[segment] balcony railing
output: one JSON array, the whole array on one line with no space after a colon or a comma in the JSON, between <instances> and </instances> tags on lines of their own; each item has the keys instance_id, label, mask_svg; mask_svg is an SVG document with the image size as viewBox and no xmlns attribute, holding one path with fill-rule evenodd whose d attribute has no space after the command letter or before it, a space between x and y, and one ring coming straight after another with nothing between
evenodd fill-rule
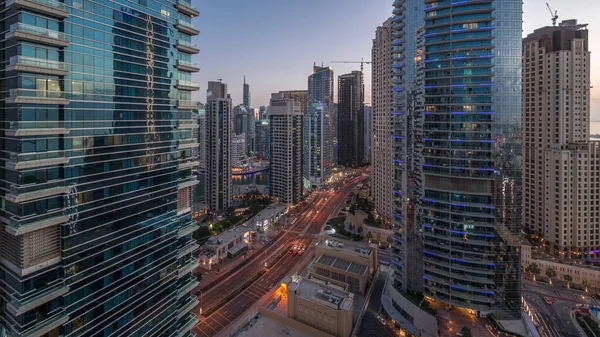
<instances>
[{"instance_id":1,"label":"balcony railing","mask_svg":"<svg viewBox=\"0 0 600 337\"><path fill-rule=\"evenodd\" d=\"M22 23L15 23L10 26L10 33L20 32L38 35L44 37L55 39L65 40L65 33L40 27L26 24Z\"/></svg>"},{"instance_id":2,"label":"balcony railing","mask_svg":"<svg viewBox=\"0 0 600 337\"><path fill-rule=\"evenodd\" d=\"M193 6L190 1L184 0L177 0L176 2L176 6L179 11L191 16L194 17L199 15L199 11L197 7Z\"/></svg>"},{"instance_id":3,"label":"balcony railing","mask_svg":"<svg viewBox=\"0 0 600 337\"><path fill-rule=\"evenodd\" d=\"M201 50L200 49L196 44L182 40L178 40L177 43L177 48L182 51L189 53L197 53Z\"/></svg>"},{"instance_id":4,"label":"balcony railing","mask_svg":"<svg viewBox=\"0 0 600 337\"><path fill-rule=\"evenodd\" d=\"M197 63L181 60L177 60L176 65L176 67L180 70L192 72L195 72L199 70L200 68L199 64Z\"/></svg>"},{"instance_id":5,"label":"balcony railing","mask_svg":"<svg viewBox=\"0 0 600 337\"><path fill-rule=\"evenodd\" d=\"M9 124L9 130L20 130L35 129L39 129L64 128L64 121L10 121Z\"/></svg>"},{"instance_id":6,"label":"balcony railing","mask_svg":"<svg viewBox=\"0 0 600 337\"><path fill-rule=\"evenodd\" d=\"M66 9L65 4L56 0L8 0L6 3L6 7L12 7L16 9L20 9L23 8L28 10L37 12L62 19L68 17L69 13Z\"/></svg>"},{"instance_id":7,"label":"balcony railing","mask_svg":"<svg viewBox=\"0 0 600 337\"><path fill-rule=\"evenodd\" d=\"M198 101L186 100L178 100L177 103L178 108L186 108L193 109L198 107Z\"/></svg>"},{"instance_id":8,"label":"balcony railing","mask_svg":"<svg viewBox=\"0 0 600 337\"><path fill-rule=\"evenodd\" d=\"M197 26L189 22L182 20L183 19L178 19L177 24L191 29L198 30Z\"/></svg>"},{"instance_id":9,"label":"balcony railing","mask_svg":"<svg viewBox=\"0 0 600 337\"><path fill-rule=\"evenodd\" d=\"M176 28L181 31L187 34L194 35L200 34L199 33L199 29L193 24L189 22L185 21L181 19L178 19L177 22Z\"/></svg>"},{"instance_id":10,"label":"balcony railing","mask_svg":"<svg viewBox=\"0 0 600 337\"><path fill-rule=\"evenodd\" d=\"M60 70L66 70L64 62L42 59L24 56L20 55L10 57L10 61L9 65L14 66L18 65L38 67L42 68L46 68Z\"/></svg>"},{"instance_id":11,"label":"balcony railing","mask_svg":"<svg viewBox=\"0 0 600 337\"><path fill-rule=\"evenodd\" d=\"M26 89L21 88L17 89L10 89L10 97L12 98L23 97L38 98L42 99L46 98L51 99L65 99L65 94L61 91L44 90Z\"/></svg>"},{"instance_id":12,"label":"balcony railing","mask_svg":"<svg viewBox=\"0 0 600 337\"><path fill-rule=\"evenodd\" d=\"M33 192L43 190L51 189L59 187L65 187L65 180L56 180L58 181L53 181L45 183L37 183L25 185L10 185L10 192L13 194L21 194Z\"/></svg>"}]
</instances>

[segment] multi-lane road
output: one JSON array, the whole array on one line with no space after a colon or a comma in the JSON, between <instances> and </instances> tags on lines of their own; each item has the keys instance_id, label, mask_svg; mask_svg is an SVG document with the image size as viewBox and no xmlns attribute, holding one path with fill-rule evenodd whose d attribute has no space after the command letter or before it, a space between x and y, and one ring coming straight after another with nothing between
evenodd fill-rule
<instances>
[{"instance_id":1,"label":"multi-lane road","mask_svg":"<svg viewBox=\"0 0 600 337\"><path fill-rule=\"evenodd\" d=\"M309 199L307 206L298 216L295 222L279 232L277 236L270 241L268 245L254 254L255 258L243 266L234 274L216 284L207 285L201 290L201 303L192 311L202 319L193 329L198 337L205 337L214 336L226 328L235 320L241 316L266 294L273 290L286 275L302 260L303 255L293 256L288 254L289 247L295 244L308 247L304 254L310 254L317 239L316 234L320 233L325 223L331 215L336 215L344 204L345 197L365 178L358 176L339 188L336 192L322 191ZM266 260L268 268L263 275L251 285L243 290L238 288L262 270ZM199 315L201 307L204 313L210 313L207 317Z\"/></svg>"}]
</instances>

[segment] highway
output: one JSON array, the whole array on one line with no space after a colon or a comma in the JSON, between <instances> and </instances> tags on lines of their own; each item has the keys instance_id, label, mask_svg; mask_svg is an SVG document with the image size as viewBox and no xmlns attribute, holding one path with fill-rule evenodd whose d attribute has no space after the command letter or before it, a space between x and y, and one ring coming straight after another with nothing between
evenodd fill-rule
<instances>
[{"instance_id":1,"label":"highway","mask_svg":"<svg viewBox=\"0 0 600 337\"><path fill-rule=\"evenodd\" d=\"M192 330L200 337L214 336L224 329L234 320L241 316L263 296L274 289L285 276L289 274L299 261L303 260L303 255L292 256L287 253L290 247L295 244L308 247L304 254L311 254L317 239L316 234L320 233L322 228L330 215L336 215L344 204L345 196L353 190L365 177L358 176L341 187L334 194L328 190L319 192L306 203L307 207L298 214L298 220L292 225L280 231L277 236L270 241L270 245L256 252L255 256L259 256L240 268L237 273L223 280L216 285L209 285L202 289L202 302L193 311L202 320ZM264 262L267 257L268 268L264 274L250 286L244 289L238 289L264 268ZM201 306L207 317L199 315ZM282 255L280 259L276 260L278 255ZM277 254L270 257L276 250Z\"/></svg>"}]
</instances>

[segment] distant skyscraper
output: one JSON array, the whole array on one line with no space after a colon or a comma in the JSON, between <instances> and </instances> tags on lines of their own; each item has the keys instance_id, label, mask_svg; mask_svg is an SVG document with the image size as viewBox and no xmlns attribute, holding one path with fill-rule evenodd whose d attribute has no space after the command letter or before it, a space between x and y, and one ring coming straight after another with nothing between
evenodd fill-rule
<instances>
[{"instance_id":1,"label":"distant skyscraper","mask_svg":"<svg viewBox=\"0 0 600 337\"><path fill-rule=\"evenodd\" d=\"M207 203L211 211L216 212L223 211L230 207L232 195L231 184L231 142L233 134L232 111L232 102L227 90L227 85L220 82L208 82L206 110L207 130Z\"/></svg>"},{"instance_id":2,"label":"distant skyscraper","mask_svg":"<svg viewBox=\"0 0 600 337\"><path fill-rule=\"evenodd\" d=\"M304 179L313 186L320 187L330 179L333 162L333 149L332 136L333 128L331 120L333 109L333 69L329 67L323 67L313 66L313 73L308 78L308 109L305 114L304 121L304 148L303 169Z\"/></svg>"},{"instance_id":3,"label":"distant skyscraper","mask_svg":"<svg viewBox=\"0 0 600 337\"><path fill-rule=\"evenodd\" d=\"M268 120L267 112L268 108L267 106L260 106L259 111L259 118L258 116L257 120Z\"/></svg>"},{"instance_id":4,"label":"distant skyscraper","mask_svg":"<svg viewBox=\"0 0 600 337\"><path fill-rule=\"evenodd\" d=\"M270 163L270 191L271 197L283 203L290 204L295 204L299 202L303 192L302 171L302 128L303 120L301 104L294 100L284 98L284 94L274 93L271 98L269 119L270 121L270 152L271 156Z\"/></svg>"},{"instance_id":5,"label":"distant skyscraper","mask_svg":"<svg viewBox=\"0 0 600 337\"><path fill-rule=\"evenodd\" d=\"M245 76L244 75L243 92L243 105L247 108L249 108L251 105L251 97L250 86L246 82Z\"/></svg>"},{"instance_id":6,"label":"distant skyscraper","mask_svg":"<svg viewBox=\"0 0 600 337\"><path fill-rule=\"evenodd\" d=\"M248 125L247 111L244 105L240 104L233 107L233 124L234 134L237 135L244 133L248 128L247 123Z\"/></svg>"},{"instance_id":7,"label":"distant skyscraper","mask_svg":"<svg viewBox=\"0 0 600 337\"><path fill-rule=\"evenodd\" d=\"M246 151L246 147L245 140L246 142L246 137L245 133L237 135L232 135L231 146L231 163L232 167L242 167L247 164Z\"/></svg>"},{"instance_id":8,"label":"distant skyscraper","mask_svg":"<svg viewBox=\"0 0 600 337\"><path fill-rule=\"evenodd\" d=\"M302 113L305 114L308 109L308 91L306 90L289 90L287 91L279 91L279 93L283 94L285 98L292 99L300 103L301 105Z\"/></svg>"},{"instance_id":9,"label":"distant skyscraper","mask_svg":"<svg viewBox=\"0 0 600 337\"><path fill-rule=\"evenodd\" d=\"M420 292L434 300L484 313L493 313L497 319L521 319L521 270L519 249L521 242L521 48L522 0L494 0L483 2L444 0L426 0L407 7L403 1L394 2L392 33L394 109L392 113L395 181L393 186L394 202L393 219L395 227L392 302L403 296L396 290ZM396 319L406 320L403 314Z\"/></svg>"},{"instance_id":10,"label":"distant skyscraper","mask_svg":"<svg viewBox=\"0 0 600 337\"><path fill-rule=\"evenodd\" d=\"M0 102L2 133L0 174L2 178L0 223L0 336L140 336L145 335L188 336L198 318L189 311L199 302L188 292L199 284L190 272L197 264L190 254L199 247L191 237L196 227L191 221L190 189L196 182L191 169L198 164L191 155L197 141L192 138L192 110L198 106L190 100L192 92L200 88L190 78L199 66L189 60L199 49L189 41L198 33L190 18L199 14L189 3L156 0L153 7L165 8L169 15L158 16L155 9L132 2L6 1L3 6L1 46L3 53L0 68L3 96Z\"/></svg>"},{"instance_id":11,"label":"distant skyscraper","mask_svg":"<svg viewBox=\"0 0 600 337\"><path fill-rule=\"evenodd\" d=\"M392 188L394 175L392 167L392 114L394 101L392 91L392 76L389 75L392 68L392 22L390 17L382 26L377 27L372 48L372 110L371 145L371 171L372 177L371 188L375 211L387 222L391 222L392 208Z\"/></svg>"},{"instance_id":12,"label":"distant skyscraper","mask_svg":"<svg viewBox=\"0 0 600 337\"><path fill-rule=\"evenodd\" d=\"M349 167L362 165L364 162L364 88L362 74L360 71L352 71L351 73L338 76L338 164Z\"/></svg>"},{"instance_id":13,"label":"distant skyscraper","mask_svg":"<svg viewBox=\"0 0 600 337\"><path fill-rule=\"evenodd\" d=\"M558 27L544 27L536 30L523 39L523 94L525 98L523 106L523 181L524 203L523 214L525 226L546 240L548 252L561 257L582 259L600 256L600 243L598 233L600 222L598 201L600 197L597 180L600 168L600 141L589 141L590 127L590 55L587 25L579 25L575 19L561 22ZM548 83L541 80L548 76Z\"/></svg>"},{"instance_id":14,"label":"distant skyscraper","mask_svg":"<svg viewBox=\"0 0 600 337\"><path fill-rule=\"evenodd\" d=\"M206 114L206 109L205 105L200 103L198 106L197 115L197 137L199 146L198 147L198 165L199 171L205 172L207 166L206 162L207 154L207 145Z\"/></svg>"},{"instance_id":15,"label":"distant skyscraper","mask_svg":"<svg viewBox=\"0 0 600 337\"><path fill-rule=\"evenodd\" d=\"M371 132L372 128L371 129L372 119L372 112L373 110L371 106L365 105L364 110L364 158L362 162L367 163L371 161L371 140L372 136Z\"/></svg>"},{"instance_id":16,"label":"distant skyscraper","mask_svg":"<svg viewBox=\"0 0 600 337\"><path fill-rule=\"evenodd\" d=\"M260 159L270 159L270 154L269 152L270 148L269 144L270 138L270 128L268 120L259 120L255 122L255 156Z\"/></svg>"},{"instance_id":17,"label":"distant skyscraper","mask_svg":"<svg viewBox=\"0 0 600 337\"><path fill-rule=\"evenodd\" d=\"M338 104L334 102L333 106L331 118L332 124L332 133L333 163L336 164L338 163L338 139L337 135L338 131Z\"/></svg>"}]
</instances>

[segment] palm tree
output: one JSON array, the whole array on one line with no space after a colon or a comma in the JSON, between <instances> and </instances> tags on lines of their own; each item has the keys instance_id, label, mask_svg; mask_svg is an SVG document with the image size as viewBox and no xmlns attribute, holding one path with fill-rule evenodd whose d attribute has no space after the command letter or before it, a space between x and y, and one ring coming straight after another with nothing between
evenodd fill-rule
<instances>
[{"instance_id":1,"label":"palm tree","mask_svg":"<svg viewBox=\"0 0 600 337\"><path fill-rule=\"evenodd\" d=\"M532 274L533 274L533 279L535 282L537 276L540 274L541 274L541 270L537 264L538 263L531 263L526 267L526 271Z\"/></svg>"},{"instance_id":2,"label":"palm tree","mask_svg":"<svg viewBox=\"0 0 600 337\"><path fill-rule=\"evenodd\" d=\"M583 287L584 285L585 291L586 292L588 292L588 287L591 286L591 282L586 279L585 278L582 282Z\"/></svg>"},{"instance_id":3,"label":"palm tree","mask_svg":"<svg viewBox=\"0 0 600 337\"><path fill-rule=\"evenodd\" d=\"M570 283L571 283L573 279L571 278L573 277L567 274L563 276L563 278L567 283L567 288L570 288Z\"/></svg>"},{"instance_id":4,"label":"palm tree","mask_svg":"<svg viewBox=\"0 0 600 337\"><path fill-rule=\"evenodd\" d=\"M556 271L551 267L545 271L545 275L549 278L549 283L552 284L552 278L556 276Z\"/></svg>"}]
</instances>

